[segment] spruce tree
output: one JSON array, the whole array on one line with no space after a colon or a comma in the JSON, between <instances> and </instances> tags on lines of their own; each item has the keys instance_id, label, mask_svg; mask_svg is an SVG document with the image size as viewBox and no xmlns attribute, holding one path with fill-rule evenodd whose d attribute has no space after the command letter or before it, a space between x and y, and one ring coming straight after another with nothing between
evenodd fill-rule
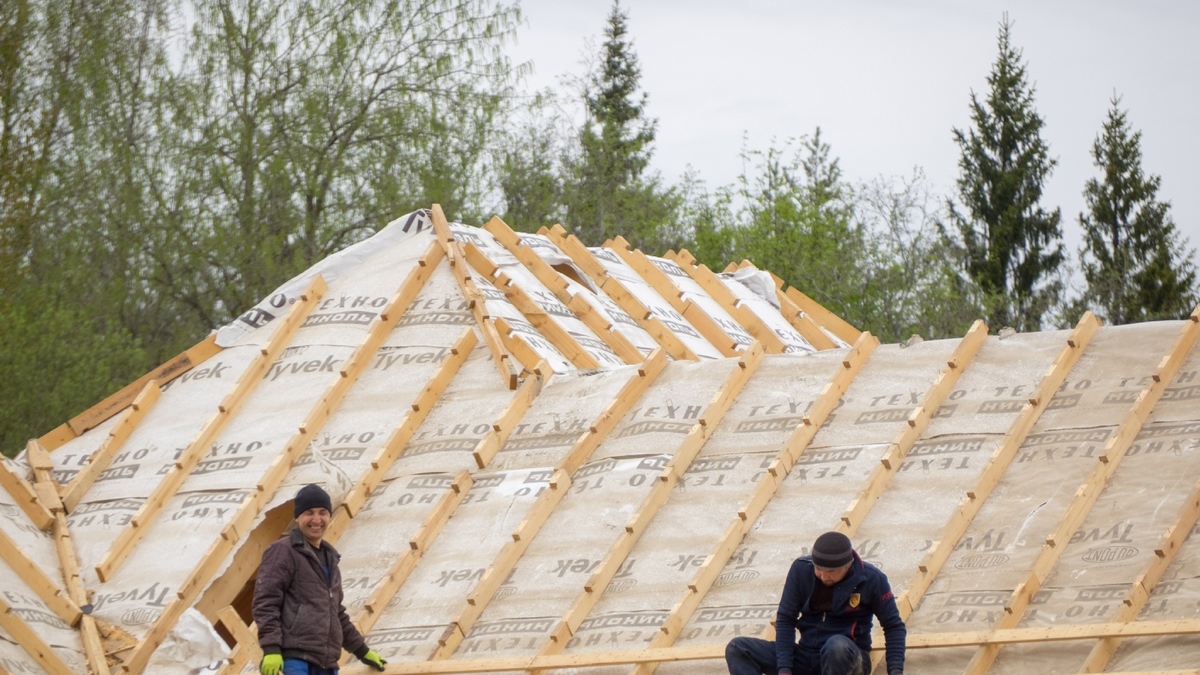
<instances>
[{"instance_id":1,"label":"spruce tree","mask_svg":"<svg viewBox=\"0 0 1200 675\"><path fill-rule=\"evenodd\" d=\"M1040 205L1044 184L1056 164L1040 134L1045 123L1034 108L1034 86L1029 82L1021 51L1010 44L1011 23L1006 14L999 29L997 58L988 77L989 92L983 100L972 91L970 108L973 127L967 130L953 129L954 137L961 150L957 186L963 213L951 202L950 215L960 234L967 254L966 270L981 290L987 320L994 329L1011 326L1019 330L1038 330L1045 313L1060 300L1062 286L1057 274L1063 261L1060 209L1048 211Z\"/></svg>"},{"instance_id":2,"label":"spruce tree","mask_svg":"<svg viewBox=\"0 0 1200 675\"><path fill-rule=\"evenodd\" d=\"M1196 300L1196 270L1190 259L1195 253L1178 240L1178 235L1170 214L1170 204L1156 198L1162 178L1142 171L1141 132L1131 131L1125 112L1119 108L1120 98L1114 96L1102 130L1095 140L1092 151L1094 163L1103 173L1102 179L1092 178L1086 182L1084 192L1087 210L1078 216L1084 231L1084 245L1081 251L1082 267L1087 284L1086 301L1109 324L1121 324L1158 319L1181 318L1191 311Z\"/></svg>"},{"instance_id":3,"label":"spruce tree","mask_svg":"<svg viewBox=\"0 0 1200 675\"><path fill-rule=\"evenodd\" d=\"M590 77L584 96L587 118L580 132L579 156L571 162L565 188L566 218L568 227L587 244L597 245L607 238L623 235L634 246L656 253L676 243L672 231L678 200L672 191L661 188L659 176L647 172L655 136L656 120L646 117L647 93L639 93L640 67L627 28L628 14L614 1L607 23L599 67Z\"/></svg>"}]
</instances>

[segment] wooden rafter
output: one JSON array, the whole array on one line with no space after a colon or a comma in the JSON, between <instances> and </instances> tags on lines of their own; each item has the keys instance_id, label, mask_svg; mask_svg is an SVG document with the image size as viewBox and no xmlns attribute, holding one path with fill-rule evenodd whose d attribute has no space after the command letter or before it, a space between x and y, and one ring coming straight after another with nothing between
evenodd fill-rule
<instances>
[{"instance_id":1,"label":"wooden rafter","mask_svg":"<svg viewBox=\"0 0 1200 675\"><path fill-rule=\"evenodd\" d=\"M577 368L592 369L601 366L594 357L533 298L506 275L473 243L468 242L463 248L465 260L503 293L508 301L561 353Z\"/></svg>"},{"instance_id":2,"label":"wooden rafter","mask_svg":"<svg viewBox=\"0 0 1200 675\"><path fill-rule=\"evenodd\" d=\"M477 444L472 454L478 468L485 468L507 440L517 423L521 419L540 393L550 372L548 363L544 361L534 368L534 376L527 378L512 398L497 420L492 425L490 430Z\"/></svg>"},{"instance_id":3,"label":"wooden rafter","mask_svg":"<svg viewBox=\"0 0 1200 675\"><path fill-rule=\"evenodd\" d=\"M72 604L77 608L88 606L87 593L80 574L77 554L71 538L66 519L66 511L62 502L58 501L50 507L55 519L52 530L56 545L61 573L66 590ZM79 626L81 642L92 675L109 675L102 639L94 618L76 608L75 620L68 620L68 624ZM60 488L53 477L53 463L45 449L34 439L27 444L27 456L30 460L38 487L56 496Z\"/></svg>"},{"instance_id":4,"label":"wooden rafter","mask_svg":"<svg viewBox=\"0 0 1200 675\"><path fill-rule=\"evenodd\" d=\"M821 327L848 343L853 343L860 331L795 288L791 286L781 293L786 297L807 316Z\"/></svg>"},{"instance_id":5,"label":"wooden rafter","mask_svg":"<svg viewBox=\"0 0 1200 675\"><path fill-rule=\"evenodd\" d=\"M139 673L177 620L207 585L244 534L249 531L258 515L278 489L297 460L342 401L431 275L440 257L439 246L431 246L420 261L411 271L392 298L370 325L363 340L341 367L333 382L308 413L284 448L257 483L257 490L240 505L217 539L213 542L150 629L139 642L124 667L127 673ZM442 364L452 363L455 372L474 344L474 332L468 328ZM352 491L341 505L353 516L356 491ZM417 401L427 396L431 387L427 385ZM437 396L446 384L440 383ZM416 402L412 405L415 412L420 404ZM336 516L329 526L335 526Z\"/></svg>"},{"instance_id":6,"label":"wooden rafter","mask_svg":"<svg viewBox=\"0 0 1200 675\"><path fill-rule=\"evenodd\" d=\"M1071 536L1082 522L1112 477L1128 449L1136 438L1149 414L1200 336L1200 305L1192 313L1170 350L1161 360L1114 435L1109 438L1099 456L1097 465L1078 490L1056 527L1046 538L1039 554L1027 576L1014 590L994 628L1014 628L1021 619L1033 596L1041 587L1062 555ZM978 649L966 669L967 675L979 675L987 671L999 653L999 645L987 645Z\"/></svg>"},{"instance_id":7,"label":"wooden rafter","mask_svg":"<svg viewBox=\"0 0 1200 675\"><path fill-rule=\"evenodd\" d=\"M769 325L746 305L740 303L739 299L707 266L698 264L690 252L684 249L677 253L669 252L665 257L676 263L722 307L730 316L736 320L756 339L763 341L768 353L783 353L787 346ZM813 323L804 319L808 323L801 323L800 318L789 323L817 350L833 348L837 346ZM802 324L806 330L799 330Z\"/></svg>"},{"instance_id":8,"label":"wooden rafter","mask_svg":"<svg viewBox=\"0 0 1200 675\"><path fill-rule=\"evenodd\" d=\"M1054 395L1074 366L1099 326L1099 321L1089 312L1083 316L1045 372L985 466L975 486L967 491L958 508L942 529L941 538L934 542L918 567L917 571L904 585L905 590L897 596L897 605L902 619L907 620L944 566L952 552L996 486L1035 424L1050 403ZM883 658L881 653L872 656L875 667Z\"/></svg>"},{"instance_id":9,"label":"wooden rafter","mask_svg":"<svg viewBox=\"0 0 1200 675\"><path fill-rule=\"evenodd\" d=\"M39 499L37 492L25 477L21 476L8 458L0 455L0 488L4 489L21 509L40 530L47 530L52 526L54 519L51 513Z\"/></svg>"},{"instance_id":10,"label":"wooden rafter","mask_svg":"<svg viewBox=\"0 0 1200 675\"><path fill-rule=\"evenodd\" d=\"M571 295L566 280L530 247L523 244L519 236L498 217L494 217L483 227L515 257L562 303L566 306L622 359L628 364L640 363L645 357L623 334L613 329L613 324L603 318L584 300Z\"/></svg>"},{"instance_id":11,"label":"wooden rafter","mask_svg":"<svg viewBox=\"0 0 1200 675\"><path fill-rule=\"evenodd\" d=\"M659 631L649 642L649 648L668 647L674 642L745 536L835 407L844 393L878 344L878 339L865 331L856 342L843 356L836 371L788 439L784 447L768 466L767 472L747 500L743 504L697 572L660 626ZM633 669L633 675L650 675L654 669L654 664L642 664Z\"/></svg>"},{"instance_id":12,"label":"wooden rafter","mask_svg":"<svg viewBox=\"0 0 1200 675\"><path fill-rule=\"evenodd\" d=\"M692 326L725 357L736 356L738 344L714 319L692 301L683 299L681 289L641 251L633 249L623 237L618 236L615 240L606 243L606 248L612 251L644 279L644 281L681 315L685 317Z\"/></svg>"},{"instance_id":13,"label":"wooden rafter","mask_svg":"<svg viewBox=\"0 0 1200 675\"><path fill-rule=\"evenodd\" d=\"M909 415L903 428L891 442L879 465L873 470L864 487L839 519L836 529L849 536L853 536L871 507L882 493L915 443L927 427L933 416L954 387L963 371L980 349L988 335L988 326L981 320L977 320L969 330L920 402Z\"/></svg>"},{"instance_id":14,"label":"wooden rafter","mask_svg":"<svg viewBox=\"0 0 1200 675\"><path fill-rule=\"evenodd\" d=\"M158 400L161 390L157 380L147 381L141 392L133 400L122 417L110 431L98 449L89 457L87 466L76 474L69 482L62 494L62 500L67 511L72 511L103 471L107 469L112 459L132 434L151 408Z\"/></svg>"},{"instance_id":15,"label":"wooden rafter","mask_svg":"<svg viewBox=\"0 0 1200 675\"><path fill-rule=\"evenodd\" d=\"M0 596L0 628L4 629L13 639L39 666L52 675L72 675L72 671L52 649L13 609L4 599Z\"/></svg>"},{"instance_id":16,"label":"wooden rafter","mask_svg":"<svg viewBox=\"0 0 1200 675\"><path fill-rule=\"evenodd\" d=\"M461 246L454 237L440 204L434 204L431 209L432 220L437 240L443 248L461 292L466 300L503 381L510 390L517 387L518 373L512 364L495 326L485 311L485 300L470 276Z\"/></svg>"},{"instance_id":17,"label":"wooden rafter","mask_svg":"<svg viewBox=\"0 0 1200 675\"><path fill-rule=\"evenodd\" d=\"M231 391L219 405L217 413L211 417L142 504L128 526L119 533L95 570L102 583L111 578L170 500L178 491L202 458L210 452L212 444L237 412L244 401L257 386L271 364L279 357L304 319L314 307L327 288L320 275L314 277L300 298L282 319L270 338L239 378Z\"/></svg>"},{"instance_id":18,"label":"wooden rafter","mask_svg":"<svg viewBox=\"0 0 1200 675\"><path fill-rule=\"evenodd\" d=\"M52 451L73 438L102 423L130 405L143 390L150 380L157 380L160 384L164 384L183 374L222 350L216 343L216 334L209 336L199 343L162 364L54 430L41 437L39 441L47 450Z\"/></svg>"},{"instance_id":19,"label":"wooden rafter","mask_svg":"<svg viewBox=\"0 0 1200 675\"><path fill-rule=\"evenodd\" d=\"M23 553L7 536L0 532L0 554L13 570L58 617L71 626L76 625L82 615L80 604L73 596L69 589L47 576L37 564ZM35 487L51 501L47 506L54 519L51 530L57 544L60 533L59 517L64 513L51 475L53 465L47 453L35 439L27 442L26 457L35 475ZM67 581L64 570L63 581Z\"/></svg>"},{"instance_id":20,"label":"wooden rafter","mask_svg":"<svg viewBox=\"0 0 1200 675\"><path fill-rule=\"evenodd\" d=\"M334 512L324 538L335 545L349 526L350 520L359 513L374 490L387 475L412 437L434 407L451 380L465 361L477 342L474 329L467 327L451 349L451 354L442 363L389 436L386 442ZM257 648L256 644L245 648L239 641L230 654L219 675L231 675L240 671ZM238 588L248 580L248 575L241 579ZM427 535L430 542L436 530ZM256 636L256 627L250 629Z\"/></svg>"},{"instance_id":21,"label":"wooden rafter","mask_svg":"<svg viewBox=\"0 0 1200 675\"><path fill-rule=\"evenodd\" d=\"M744 353L738 361L738 365L722 384L654 484L562 618L550 632L550 639L543 647L541 654L559 653L595 605L630 553L690 466L763 359L764 350L761 343L755 342Z\"/></svg>"},{"instance_id":22,"label":"wooden rafter","mask_svg":"<svg viewBox=\"0 0 1200 675\"><path fill-rule=\"evenodd\" d=\"M1191 493L1183 504L1175 521L1162 536L1154 551L1155 556L1140 571L1113 617L1114 622L1134 622L1160 580L1200 517L1200 482L1198 480ZM1079 672L1084 673L1102 673L1120 645L1121 636L1109 636L1100 639L1090 652Z\"/></svg>"},{"instance_id":23,"label":"wooden rafter","mask_svg":"<svg viewBox=\"0 0 1200 675\"><path fill-rule=\"evenodd\" d=\"M493 597L502 583L572 484L572 476L587 459L603 439L636 402L664 368L667 360L662 349L655 351L647 361L636 369L633 375L604 410L555 467L547 488L538 496L512 534L512 541L507 542L468 595L465 606L460 609L438 640L439 645L431 655L431 659L447 659L457 648Z\"/></svg>"},{"instance_id":24,"label":"wooden rafter","mask_svg":"<svg viewBox=\"0 0 1200 675\"><path fill-rule=\"evenodd\" d=\"M539 232L549 237L588 277L597 287L607 295L662 347L673 358L679 360L699 360L694 352L684 344L680 338L658 318L651 315L650 310L628 290L621 282L611 275L579 239L572 235L568 235L560 225L556 225L551 229L542 228Z\"/></svg>"}]
</instances>

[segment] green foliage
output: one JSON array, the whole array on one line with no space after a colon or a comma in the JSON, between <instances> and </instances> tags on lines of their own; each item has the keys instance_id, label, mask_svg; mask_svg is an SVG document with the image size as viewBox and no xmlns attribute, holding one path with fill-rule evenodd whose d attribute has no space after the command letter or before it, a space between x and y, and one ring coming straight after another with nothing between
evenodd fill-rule
<instances>
[{"instance_id":1,"label":"green foliage","mask_svg":"<svg viewBox=\"0 0 1200 675\"><path fill-rule=\"evenodd\" d=\"M586 244L597 245L620 234L635 247L657 254L680 243L679 230L675 216L680 202L674 191L663 187L657 174L647 172L656 122L645 115L646 93L638 94L640 67L627 31L628 16L615 1L606 27L599 68L591 76L584 95L587 118L579 134L579 152L566 157L563 184L564 224Z\"/></svg>"},{"instance_id":2,"label":"green foliage","mask_svg":"<svg viewBox=\"0 0 1200 675\"><path fill-rule=\"evenodd\" d=\"M972 129L953 131L960 150L958 198L967 213L960 213L951 203L950 218L959 232L967 255L966 270L980 288L988 322L994 330L1008 325L1023 331L1040 329L1044 315L1061 300L1062 285L1057 276L1064 261L1060 210L1046 211L1040 204L1044 184L1056 163L1040 133L1045 124L1034 108L1034 88L1028 81L1021 51L1010 44L1011 25L1006 16L999 29L998 56L988 77L989 92L984 100L971 93Z\"/></svg>"},{"instance_id":3,"label":"green foliage","mask_svg":"<svg viewBox=\"0 0 1200 675\"><path fill-rule=\"evenodd\" d=\"M1119 108L1120 99L1114 96L1103 128L1093 144L1092 156L1103 177L1088 179L1084 189L1087 211L1080 214L1079 221L1084 230L1084 245L1081 253L1082 267L1087 283L1086 299L1106 322L1115 325L1148 320L1183 318L1192 311L1197 299L1196 271L1191 259L1194 254L1179 237L1169 212L1171 205L1156 198L1161 182L1160 176L1143 173L1140 133L1131 131L1124 111Z\"/></svg>"}]
</instances>

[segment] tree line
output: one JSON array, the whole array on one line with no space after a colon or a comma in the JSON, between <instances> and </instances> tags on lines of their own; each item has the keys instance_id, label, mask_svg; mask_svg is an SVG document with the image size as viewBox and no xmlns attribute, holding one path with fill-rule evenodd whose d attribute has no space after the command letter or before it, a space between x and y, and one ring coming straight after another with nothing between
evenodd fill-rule
<instances>
[{"instance_id":1,"label":"tree line","mask_svg":"<svg viewBox=\"0 0 1200 675\"><path fill-rule=\"evenodd\" d=\"M1157 177L1142 168L1140 138L1116 96L1091 151L1098 175L1083 186L1087 209L1077 217L1085 237L1076 268L1062 241L1062 212L1042 204L1042 187L1054 168L1025 63L1005 16L986 92L969 94L970 125L952 132L961 152L956 194L937 195L921 173L858 183L847 180L820 130L764 149L743 148L741 174L733 184L710 189L695 172L670 185L651 166L656 134L625 9L614 3L592 65L569 85L531 97L517 93L526 66L511 63L505 50L521 19L518 6L479 0L353 0L341 3L257 0L105 0L101 2L10 0L0 4L0 449L9 453L194 343L250 306L286 279L407 212L438 202L452 219L475 224L497 213L519 231L560 222L590 245L621 235L650 254L686 248L712 268L746 258L797 286L843 317L889 341L959 336L975 318L1024 331L1068 325L1089 308L1112 324L1186 316L1198 295L1192 252L1179 238ZM1073 290L1069 279L1076 269L1085 286Z\"/></svg>"}]
</instances>

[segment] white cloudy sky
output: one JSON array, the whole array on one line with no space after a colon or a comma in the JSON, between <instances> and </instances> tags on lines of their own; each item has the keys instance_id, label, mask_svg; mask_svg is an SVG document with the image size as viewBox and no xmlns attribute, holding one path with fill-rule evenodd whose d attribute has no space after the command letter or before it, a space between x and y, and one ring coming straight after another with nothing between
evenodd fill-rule
<instances>
[{"instance_id":1,"label":"white cloudy sky","mask_svg":"<svg viewBox=\"0 0 1200 675\"><path fill-rule=\"evenodd\" d=\"M840 2L679 0L625 0L630 31L642 68L642 87L649 95L649 114L659 120L654 165L671 182L690 164L711 187L733 182L741 168L738 156L744 133L753 149L812 131L819 125L849 180L906 174L919 165L939 192L949 194L957 173L958 152L950 129L967 127L969 93L986 91L985 79L996 56L996 32L1004 10L1014 22L1013 42L1022 49L1036 90L1036 106L1046 123L1043 134L1059 164L1048 184L1044 205L1062 207L1065 233L1073 258L1078 245L1083 182L1096 174L1089 153L1116 90L1134 128L1143 131L1144 169L1163 177L1160 198L1172 201L1174 221L1195 248L1200 242L1200 57L1200 3L1193 0L1012 1L924 0ZM529 88L554 87L565 73L580 74L586 38L598 45L611 4L606 0L521 0L524 21L510 55L533 65Z\"/></svg>"}]
</instances>

